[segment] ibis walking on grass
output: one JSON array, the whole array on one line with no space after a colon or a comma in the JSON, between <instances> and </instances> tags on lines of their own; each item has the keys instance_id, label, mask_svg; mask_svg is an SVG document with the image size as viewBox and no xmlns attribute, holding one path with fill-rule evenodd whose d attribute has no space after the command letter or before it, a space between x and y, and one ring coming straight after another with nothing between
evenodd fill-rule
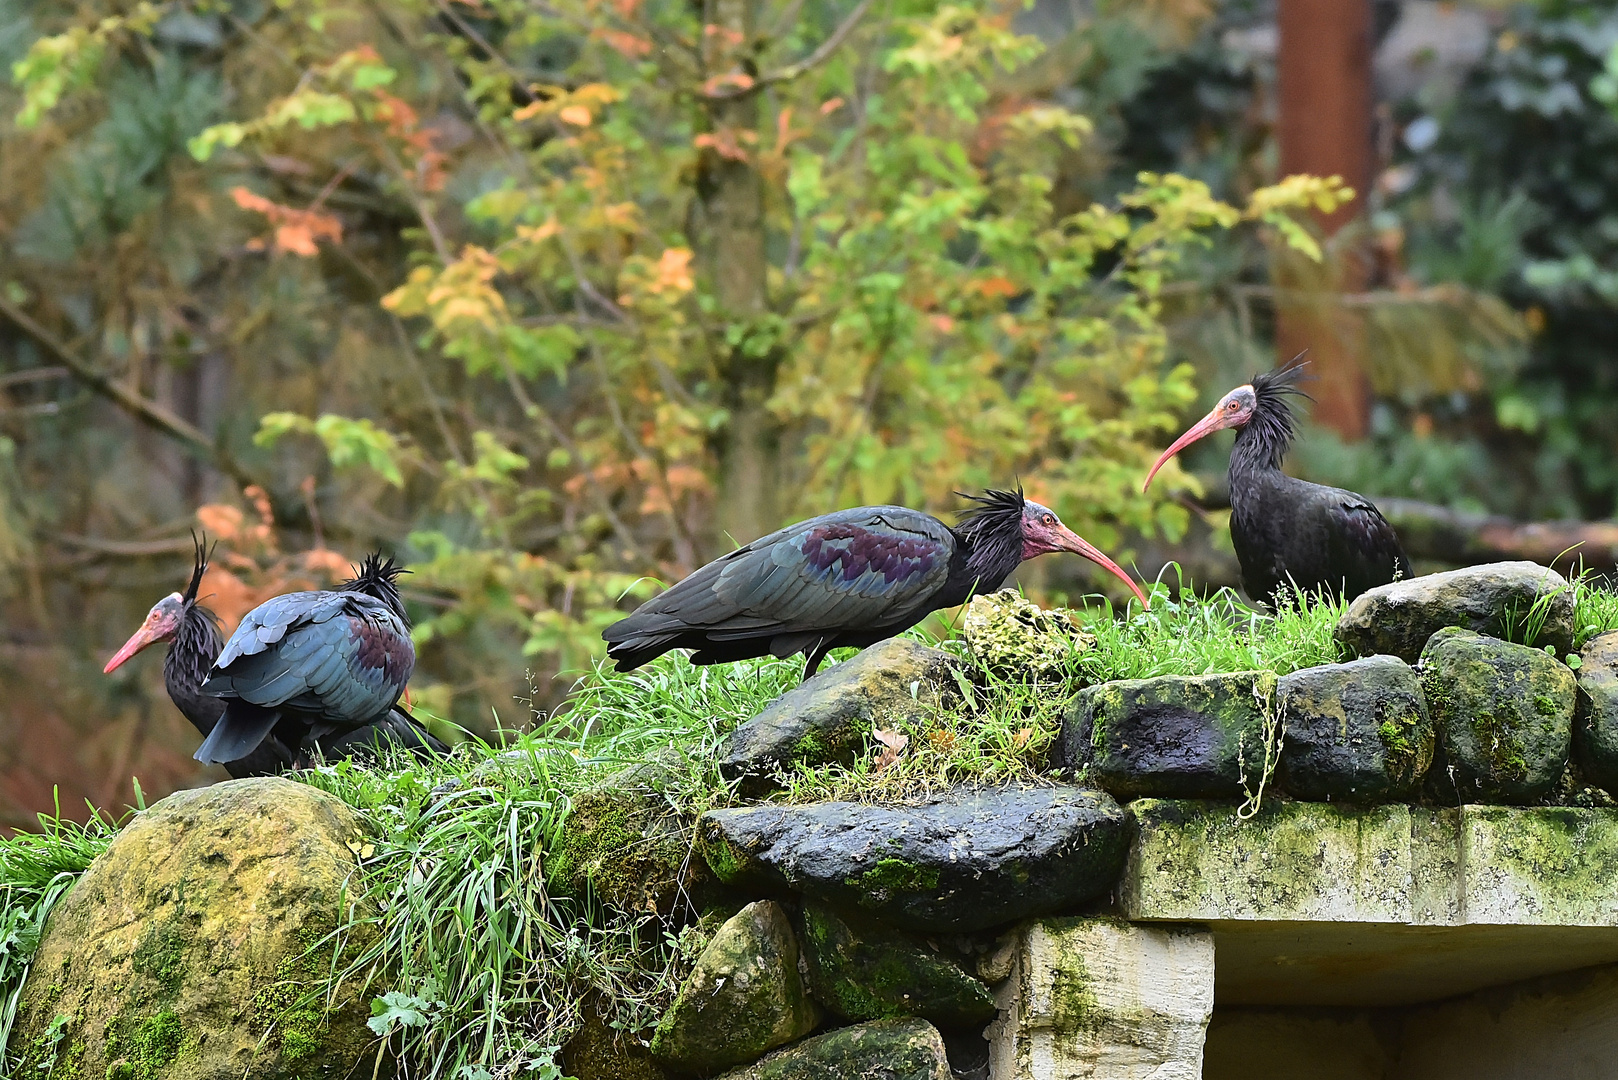
<instances>
[{"instance_id":1,"label":"ibis walking on grass","mask_svg":"<svg viewBox=\"0 0 1618 1080\"><path fill-rule=\"evenodd\" d=\"M1241 567L1243 585L1251 600L1274 604L1278 595L1327 593L1350 601L1370 588L1412 575L1410 564L1391 525L1368 499L1353 492L1306 482L1284 474L1280 466L1295 433L1290 398L1304 395L1298 386L1305 365L1295 362L1289 367L1259 375L1225 395L1209 414L1182 435L1157 459L1146 479L1146 487L1168 459L1201 438L1227 428L1239 429L1229 461L1232 541Z\"/></svg>"},{"instance_id":2,"label":"ibis walking on grass","mask_svg":"<svg viewBox=\"0 0 1618 1080\"><path fill-rule=\"evenodd\" d=\"M990 490L979 496L965 496L974 504L953 529L929 514L898 506L874 506L843 510L790 525L707 564L602 632L619 670L631 670L672 649L690 649L694 665L730 662L770 654L781 658L806 653L805 679L812 675L828 651L842 646L865 647L910 629L932 611L961 604L973 594L994 591L1024 561L1045 553L1065 551L1082 555L1122 579L1144 606L1148 601L1139 587L1110 559L1062 524L1054 512L1017 492Z\"/></svg>"}]
</instances>

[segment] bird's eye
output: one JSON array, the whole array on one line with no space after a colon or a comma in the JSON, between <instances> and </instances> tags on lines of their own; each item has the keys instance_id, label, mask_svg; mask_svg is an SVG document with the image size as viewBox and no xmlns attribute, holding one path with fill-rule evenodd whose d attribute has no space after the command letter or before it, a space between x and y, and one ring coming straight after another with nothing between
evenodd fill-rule
<instances>
[{"instance_id":1,"label":"bird's eye","mask_svg":"<svg viewBox=\"0 0 1618 1080\"><path fill-rule=\"evenodd\" d=\"M1049 526L1054 526L1055 522L1054 515L1047 514L1042 517L1042 524Z\"/></svg>"},{"instance_id":2,"label":"bird's eye","mask_svg":"<svg viewBox=\"0 0 1618 1080\"><path fill-rule=\"evenodd\" d=\"M1228 410L1234 411L1239 408L1239 403L1233 400L1226 405Z\"/></svg>"}]
</instances>

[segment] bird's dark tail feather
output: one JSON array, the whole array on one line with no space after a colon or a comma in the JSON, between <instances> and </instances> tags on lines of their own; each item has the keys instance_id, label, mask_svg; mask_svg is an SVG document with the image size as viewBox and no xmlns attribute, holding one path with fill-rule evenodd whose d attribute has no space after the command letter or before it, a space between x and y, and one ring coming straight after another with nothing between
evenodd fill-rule
<instances>
[{"instance_id":1,"label":"bird's dark tail feather","mask_svg":"<svg viewBox=\"0 0 1618 1080\"><path fill-rule=\"evenodd\" d=\"M225 712L194 755L195 760L209 764L220 764L240 760L258 747L271 732L281 715L279 709L265 708L238 699L228 701Z\"/></svg>"},{"instance_id":2,"label":"bird's dark tail feather","mask_svg":"<svg viewBox=\"0 0 1618 1080\"><path fill-rule=\"evenodd\" d=\"M353 756L374 758L387 748L396 746L424 759L447 754L450 748L431 734L421 724L399 710L395 709L384 717L355 730L317 740L315 749L327 760Z\"/></svg>"}]
</instances>

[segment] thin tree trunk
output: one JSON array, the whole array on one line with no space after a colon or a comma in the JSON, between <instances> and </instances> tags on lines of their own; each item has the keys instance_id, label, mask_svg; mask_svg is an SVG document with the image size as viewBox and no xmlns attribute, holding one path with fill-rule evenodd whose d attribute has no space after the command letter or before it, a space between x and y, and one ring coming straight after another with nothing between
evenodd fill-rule
<instances>
[{"instance_id":1,"label":"thin tree trunk","mask_svg":"<svg viewBox=\"0 0 1618 1080\"><path fill-rule=\"evenodd\" d=\"M723 95L758 75L751 53L757 0L714 0L709 9L713 23L705 30L708 132L714 141L700 153L697 180L698 248L724 322L731 326L744 325L766 311L766 258L763 184L756 167L759 94ZM751 355L746 342L727 345L722 363L729 420L719 439L720 475L714 541L721 551L769 532L778 525L780 429L765 405L774 391L779 355L773 347L762 355Z\"/></svg>"},{"instance_id":2,"label":"thin tree trunk","mask_svg":"<svg viewBox=\"0 0 1618 1080\"><path fill-rule=\"evenodd\" d=\"M1373 24L1371 0L1279 0L1279 137L1282 174L1338 175L1355 190L1357 199L1320 220L1329 236L1362 215L1374 176L1372 64ZM1334 305L1302 303L1278 306L1277 349L1281 363L1308 348L1316 381L1311 388L1315 419L1350 440L1364 437L1369 423L1369 384L1359 357L1364 342L1359 319L1340 319ZM1307 283L1331 292L1359 292L1365 287L1367 268L1362 252L1338 251L1326 280ZM1284 287L1306 283L1287 280L1291 268L1284 258L1277 264L1277 283Z\"/></svg>"}]
</instances>

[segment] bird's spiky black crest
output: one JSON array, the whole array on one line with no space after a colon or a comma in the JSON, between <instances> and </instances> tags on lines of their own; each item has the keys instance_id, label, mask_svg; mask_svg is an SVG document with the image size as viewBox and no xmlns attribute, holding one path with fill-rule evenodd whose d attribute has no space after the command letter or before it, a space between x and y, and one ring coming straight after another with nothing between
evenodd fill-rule
<instances>
[{"instance_id":1,"label":"bird's spiky black crest","mask_svg":"<svg viewBox=\"0 0 1618 1080\"><path fill-rule=\"evenodd\" d=\"M1308 361L1303 359L1305 353L1300 353L1291 363L1279 369L1255 375L1251 381L1256 400L1255 410L1238 440L1238 448L1233 454L1233 465L1239 457L1257 467L1278 469L1295 434L1295 420L1290 401L1295 397L1313 400L1298 384L1314 376L1307 374Z\"/></svg>"},{"instance_id":2,"label":"bird's spiky black crest","mask_svg":"<svg viewBox=\"0 0 1618 1080\"><path fill-rule=\"evenodd\" d=\"M363 559L357 575L338 586L338 591L359 592L373 597L387 604L399 618L409 625L398 587L397 580L400 575L411 572L398 564L391 555L384 560L381 551L369 554Z\"/></svg>"},{"instance_id":3,"label":"bird's spiky black crest","mask_svg":"<svg viewBox=\"0 0 1618 1080\"><path fill-rule=\"evenodd\" d=\"M960 492L955 493L973 504L961 513L961 521L954 531L972 549L968 559L968 567L992 577L991 568L1006 563L1013 567L1020 561L1023 548L1023 531L1022 522L1026 501L1020 484L1015 491L988 489L981 495L972 495Z\"/></svg>"},{"instance_id":4,"label":"bird's spiky black crest","mask_svg":"<svg viewBox=\"0 0 1618 1080\"><path fill-rule=\"evenodd\" d=\"M188 605L195 604L201 581L208 567L212 552L208 545L205 532L201 534L192 531L194 550L194 570L187 587L182 596L183 602Z\"/></svg>"}]
</instances>

